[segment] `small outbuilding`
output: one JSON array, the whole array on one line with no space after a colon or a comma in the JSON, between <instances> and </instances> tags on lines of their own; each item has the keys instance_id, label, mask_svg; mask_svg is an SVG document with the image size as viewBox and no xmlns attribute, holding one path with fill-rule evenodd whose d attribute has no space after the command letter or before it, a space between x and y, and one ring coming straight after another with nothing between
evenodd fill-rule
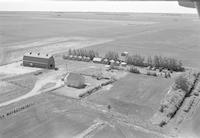
<instances>
[{"instance_id":1,"label":"small outbuilding","mask_svg":"<svg viewBox=\"0 0 200 138\"><path fill-rule=\"evenodd\" d=\"M111 65L115 65L115 60L110 60L109 63Z\"/></svg>"},{"instance_id":2,"label":"small outbuilding","mask_svg":"<svg viewBox=\"0 0 200 138\"><path fill-rule=\"evenodd\" d=\"M77 73L69 73L65 80L65 82L69 88L70 87L78 88L81 89L79 88L84 88L85 86L85 78L81 75Z\"/></svg>"},{"instance_id":3,"label":"small outbuilding","mask_svg":"<svg viewBox=\"0 0 200 138\"><path fill-rule=\"evenodd\" d=\"M115 64L117 66L119 66L120 65L120 61L116 61Z\"/></svg>"},{"instance_id":4,"label":"small outbuilding","mask_svg":"<svg viewBox=\"0 0 200 138\"><path fill-rule=\"evenodd\" d=\"M55 69L55 61L53 56L48 54L34 53L31 52L24 54L23 59L23 66L33 67L44 68L51 69Z\"/></svg>"},{"instance_id":5,"label":"small outbuilding","mask_svg":"<svg viewBox=\"0 0 200 138\"><path fill-rule=\"evenodd\" d=\"M121 53L121 57L122 56L125 57L123 56L128 56L128 52L125 51Z\"/></svg>"},{"instance_id":6,"label":"small outbuilding","mask_svg":"<svg viewBox=\"0 0 200 138\"><path fill-rule=\"evenodd\" d=\"M104 64L108 64L109 62L109 60L105 58L103 61Z\"/></svg>"},{"instance_id":7,"label":"small outbuilding","mask_svg":"<svg viewBox=\"0 0 200 138\"><path fill-rule=\"evenodd\" d=\"M94 59L93 57L93 62L96 63L101 63L102 62L102 58L99 58L95 57Z\"/></svg>"},{"instance_id":8,"label":"small outbuilding","mask_svg":"<svg viewBox=\"0 0 200 138\"><path fill-rule=\"evenodd\" d=\"M84 59L83 58L82 56L78 56L78 60L80 61Z\"/></svg>"},{"instance_id":9,"label":"small outbuilding","mask_svg":"<svg viewBox=\"0 0 200 138\"><path fill-rule=\"evenodd\" d=\"M121 66L126 67L127 65L127 63L125 62L121 62Z\"/></svg>"}]
</instances>

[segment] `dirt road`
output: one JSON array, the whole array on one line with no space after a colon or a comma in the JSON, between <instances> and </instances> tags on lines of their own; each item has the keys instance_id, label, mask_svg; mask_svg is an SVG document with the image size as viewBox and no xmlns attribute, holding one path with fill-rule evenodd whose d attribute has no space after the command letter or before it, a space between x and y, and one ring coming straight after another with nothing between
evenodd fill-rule
<instances>
[{"instance_id":1,"label":"dirt road","mask_svg":"<svg viewBox=\"0 0 200 138\"><path fill-rule=\"evenodd\" d=\"M53 90L54 90L63 86L64 86L64 82L60 80L57 79L57 76L62 72L58 72L52 71L49 73L44 75L38 80L36 82L34 87L31 91L24 95L19 97L6 102L0 103L0 108L4 106L6 106L13 103L18 102L25 99L29 98L33 96L35 96L39 94ZM42 90L40 89L47 84L49 83L55 83L55 86Z\"/></svg>"}]
</instances>

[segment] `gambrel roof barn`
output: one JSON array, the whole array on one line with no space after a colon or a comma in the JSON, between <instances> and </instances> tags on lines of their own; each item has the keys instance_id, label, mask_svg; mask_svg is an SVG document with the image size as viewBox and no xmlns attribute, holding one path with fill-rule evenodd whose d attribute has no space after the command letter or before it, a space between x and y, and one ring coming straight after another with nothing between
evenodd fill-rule
<instances>
[{"instance_id":1,"label":"gambrel roof barn","mask_svg":"<svg viewBox=\"0 0 200 138\"><path fill-rule=\"evenodd\" d=\"M51 55L47 54L35 53L30 52L25 54L24 53L23 60L23 66L36 67L40 68L55 69L55 64L54 57Z\"/></svg>"}]
</instances>

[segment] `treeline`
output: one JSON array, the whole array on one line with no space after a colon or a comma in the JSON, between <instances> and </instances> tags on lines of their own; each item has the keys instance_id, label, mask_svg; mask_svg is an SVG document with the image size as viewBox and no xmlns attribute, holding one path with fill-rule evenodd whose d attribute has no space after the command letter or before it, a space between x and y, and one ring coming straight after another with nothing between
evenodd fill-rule
<instances>
[{"instance_id":1,"label":"treeline","mask_svg":"<svg viewBox=\"0 0 200 138\"><path fill-rule=\"evenodd\" d=\"M184 69L183 65L181 61L174 58L173 58L158 56L157 55L153 57L149 56L150 57L146 58L143 56L137 54L135 55L129 55L125 57L125 62L129 65L131 65L143 67L148 67L148 66L157 68L158 69L163 68L174 71L184 71ZM99 53L98 52L93 50L79 49L69 49L68 51L68 55L76 56L89 57L91 61L95 57L99 57ZM112 51L108 51L103 58L108 60L121 61L120 57L117 52Z\"/></svg>"},{"instance_id":2,"label":"treeline","mask_svg":"<svg viewBox=\"0 0 200 138\"><path fill-rule=\"evenodd\" d=\"M89 57L92 61L94 57L99 57L99 53L93 50L79 49L72 49L74 50L70 49L68 51L68 55L78 56L87 57Z\"/></svg>"},{"instance_id":3,"label":"treeline","mask_svg":"<svg viewBox=\"0 0 200 138\"><path fill-rule=\"evenodd\" d=\"M171 58L159 56L154 56L153 59L150 55L147 59L147 61L144 56L138 55L134 55L132 56L127 56L126 59L126 63L130 65L145 67L149 66L151 67L160 68L164 68L175 71L184 71L184 69L183 65L181 61L174 58Z\"/></svg>"},{"instance_id":4,"label":"treeline","mask_svg":"<svg viewBox=\"0 0 200 138\"><path fill-rule=\"evenodd\" d=\"M129 72L133 73L140 74L140 72L137 68L132 66L131 68L130 66Z\"/></svg>"},{"instance_id":5,"label":"treeline","mask_svg":"<svg viewBox=\"0 0 200 138\"><path fill-rule=\"evenodd\" d=\"M131 56L127 56L125 62L130 65L138 66L145 67L146 66L145 62L145 58L139 55L135 55Z\"/></svg>"},{"instance_id":6,"label":"treeline","mask_svg":"<svg viewBox=\"0 0 200 138\"><path fill-rule=\"evenodd\" d=\"M30 107L34 105L34 103L29 103L31 104L27 104L21 107L15 108L13 110L1 115L0 114L0 119L4 119L4 118L17 113Z\"/></svg>"},{"instance_id":7,"label":"treeline","mask_svg":"<svg viewBox=\"0 0 200 138\"><path fill-rule=\"evenodd\" d=\"M105 54L105 58L109 60L117 60L115 61L119 60L119 56L117 52L109 51L109 52Z\"/></svg>"},{"instance_id":8,"label":"treeline","mask_svg":"<svg viewBox=\"0 0 200 138\"><path fill-rule=\"evenodd\" d=\"M149 66L153 66L157 68L161 68L160 67L175 71L182 71L184 70L183 65L181 61L174 58L163 57L159 56L154 56L154 58L148 57L147 61L147 65Z\"/></svg>"}]
</instances>

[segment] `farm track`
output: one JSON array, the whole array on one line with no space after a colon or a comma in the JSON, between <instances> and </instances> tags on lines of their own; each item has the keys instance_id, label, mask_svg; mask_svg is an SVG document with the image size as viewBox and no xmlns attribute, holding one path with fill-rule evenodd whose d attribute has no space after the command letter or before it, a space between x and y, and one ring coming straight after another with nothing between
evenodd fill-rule
<instances>
[{"instance_id":1,"label":"farm track","mask_svg":"<svg viewBox=\"0 0 200 138\"><path fill-rule=\"evenodd\" d=\"M18 102L25 99L32 97L45 92L51 91L58 88L62 87L64 84L60 81L55 80L55 78L54 77L56 76L54 76L50 77L52 76L48 77L42 78L36 82L34 87L31 91L26 94L16 98L9 101L8 101L1 103L0 104L0 108L11 104L14 103ZM42 87L49 83L52 82L54 83L55 81L56 85L54 87L43 90L41 90Z\"/></svg>"},{"instance_id":2,"label":"farm track","mask_svg":"<svg viewBox=\"0 0 200 138\"><path fill-rule=\"evenodd\" d=\"M79 134L72 138L89 138L95 135L95 133L106 126L106 122L105 122L101 120L95 120L96 123L95 123L85 130Z\"/></svg>"}]
</instances>

